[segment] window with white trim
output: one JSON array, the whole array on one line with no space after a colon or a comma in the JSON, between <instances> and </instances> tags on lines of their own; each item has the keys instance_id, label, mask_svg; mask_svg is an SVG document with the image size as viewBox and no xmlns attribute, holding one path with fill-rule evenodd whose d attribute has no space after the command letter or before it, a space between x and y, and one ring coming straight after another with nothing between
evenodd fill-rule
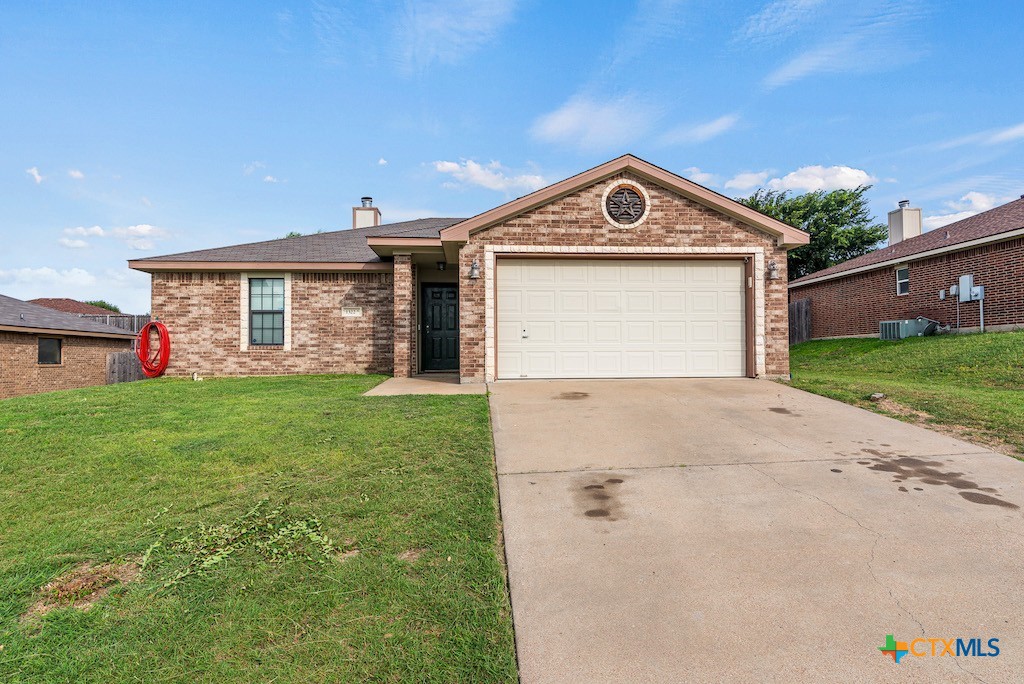
<instances>
[{"instance_id":1,"label":"window with white trim","mask_svg":"<svg viewBox=\"0 0 1024 684\"><path fill-rule=\"evenodd\" d=\"M896 291L897 295L908 295L910 290L909 275L909 266L898 267L895 271L896 277Z\"/></svg>"},{"instance_id":2,"label":"window with white trim","mask_svg":"<svg viewBox=\"0 0 1024 684\"><path fill-rule=\"evenodd\" d=\"M255 346L276 345L284 345L285 284L283 278L249 278L250 313L249 330L250 344Z\"/></svg>"}]
</instances>

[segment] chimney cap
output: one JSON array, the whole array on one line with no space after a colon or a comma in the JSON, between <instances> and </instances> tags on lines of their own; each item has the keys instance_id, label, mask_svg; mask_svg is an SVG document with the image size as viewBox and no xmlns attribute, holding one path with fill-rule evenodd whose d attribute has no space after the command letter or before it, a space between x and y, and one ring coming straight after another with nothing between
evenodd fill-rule
<instances>
[{"instance_id":1,"label":"chimney cap","mask_svg":"<svg viewBox=\"0 0 1024 684\"><path fill-rule=\"evenodd\" d=\"M361 199L361 205L364 207L372 207L373 203L373 200L371 196L362 196Z\"/></svg>"},{"instance_id":2,"label":"chimney cap","mask_svg":"<svg viewBox=\"0 0 1024 684\"><path fill-rule=\"evenodd\" d=\"M903 199L898 202L900 208L908 208L911 202L907 199Z\"/></svg>"}]
</instances>

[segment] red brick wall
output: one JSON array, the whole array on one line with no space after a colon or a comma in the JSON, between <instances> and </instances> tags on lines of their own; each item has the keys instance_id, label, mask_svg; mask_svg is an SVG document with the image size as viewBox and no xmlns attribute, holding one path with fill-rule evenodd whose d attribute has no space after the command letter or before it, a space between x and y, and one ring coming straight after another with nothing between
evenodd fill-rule
<instances>
[{"instance_id":1,"label":"red brick wall","mask_svg":"<svg viewBox=\"0 0 1024 684\"><path fill-rule=\"evenodd\" d=\"M394 332L394 364L393 373L395 377L409 377L413 370L412 366L415 350L414 340L416 336L413 327L416 317L416 297L414 296L415 268L409 255L394 255L394 286L393 290Z\"/></svg>"},{"instance_id":2,"label":"red brick wall","mask_svg":"<svg viewBox=\"0 0 1024 684\"><path fill-rule=\"evenodd\" d=\"M612 179L605 180L473 235L460 252L459 272L464 275L460 280L460 374L465 380L483 381L485 374L485 279L471 280L464 276L475 259L485 268L484 245L516 245L658 247L764 247L766 261L776 261L780 267L780 280L766 282L766 373L770 376L784 376L789 374L788 337L788 316L785 267L786 251L776 246L775 238L646 180L625 172L616 177L633 180L647 189L651 198L650 214L644 223L634 228L623 229L608 225L601 208L602 194Z\"/></svg>"},{"instance_id":3,"label":"red brick wall","mask_svg":"<svg viewBox=\"0 0 1024 684\"><path fill-rule=\"evenodd\" d=\"M391 273L292 273L291 278L291 349L255 347L241 352L241 282L239 273L157 273L152 275L152 315L168 326L171 337L171 357L167 374L173 376L189 375L195 371L203 375L271 375L325 373L391 373L393 366L393 290ZM343 307L362 307L362 317L344 318L340 312Z\"/></svg>"},{"instance_id":4,"label":"red brick wall","mask_svg":"<svg viewBox=\"0 0 1024 684\"><path fill-rule=\"evenodd\" d=\"M1017 239L916 261L908 262L910 274L910 294L896 296L895 267L891 266L792 289L789 294L790 301L811 298L812 338L820 338L879 334L878 321L904 319L925 316L956 327L957 317L957 298L948 296L949 287L957 283L960 275L973 273L975 284L986 287L985 326L1024 325L1024 239ZM961 327L978 327L980 307L977 302L960 303ZM946 301L939 300L938 291L947 290Z\"/></svg>"},{"instance_id":5,"label":"red brick wall","mask_svg":"<svg viewBox=\"0 0 1024 684\"><path fill-rule=\"evenodd\" d=\"M69 336L45 335L45 337L60 337L62 341L62 363L58 365L38 365L38 335L18 332L0 332L0 398L58 390L79 388L106 384L106 358L108 353L130 350L132 340Z\"/></svg>"}]
</instances>

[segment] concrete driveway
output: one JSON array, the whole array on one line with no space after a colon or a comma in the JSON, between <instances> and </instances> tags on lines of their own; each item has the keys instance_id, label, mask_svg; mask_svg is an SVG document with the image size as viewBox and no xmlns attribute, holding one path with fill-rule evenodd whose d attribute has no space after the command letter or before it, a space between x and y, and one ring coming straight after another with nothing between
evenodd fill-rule
<instances>
[{"instance_id":1,"label":"concrete driveway","mask_svg":"<svg viewBox=\"0 0 1024 684\"><path fill-rule=\"evenodd\" d=\"M1024 660L1024 463L976 446L775 383L743 380L524 381L493 384L491 401L502 512L519 661L523 682L583 682L1020 681ZM889 633L899 641L966 638L999 639L997 657L905 656L898 665L878 650ZM917 652L930 652L930 642L914 642Z\"/></svg>"}]
</instances>

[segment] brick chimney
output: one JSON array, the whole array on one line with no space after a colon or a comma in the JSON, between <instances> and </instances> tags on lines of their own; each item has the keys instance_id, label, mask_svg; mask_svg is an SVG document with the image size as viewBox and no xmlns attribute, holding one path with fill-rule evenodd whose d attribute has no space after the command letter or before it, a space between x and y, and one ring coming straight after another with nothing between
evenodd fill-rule
<instances>
[{"instance_id":1,"label":"brick chimney","mask_svg":"<svg viewBox=\"0 0 1024 684\"><path fill-rule=\"evenodd\" d=\"M352 229L378 226L381 222L381 214L379 209L373 206L373 197L365 196L361 198L361 205L352 208Z\"/></svg>"},{"instance_id":2,"label":"brick chimney","mask_svg":"<svg viewBox=\"0 0 1024 684\"><path fill-rule=\"evenodd\" d=\"M894 245L904 240L918 236L922 234L922 216L920 208L911 208L909 200L900 200L898 208L888 213L889 246Z\"/></svg>"}]
</instances>

